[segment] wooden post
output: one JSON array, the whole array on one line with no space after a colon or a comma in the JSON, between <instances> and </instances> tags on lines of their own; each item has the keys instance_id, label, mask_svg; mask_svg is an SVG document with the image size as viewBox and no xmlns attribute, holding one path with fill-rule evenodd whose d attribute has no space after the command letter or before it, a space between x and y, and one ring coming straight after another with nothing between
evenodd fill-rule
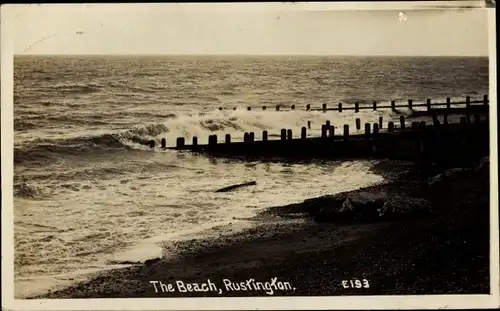
<instances>
[{"instance_id":1,"label":"wooden post","mask_svg":"<svg viewBox=\"0 0 500 311\"><path fill-rule=\"evenodd\" d=\"M249 135L249 142L254 142L255 138L255 136L254 132L250 132Z\"/></svg>"},{"instance_id":2,"label":"wooden post","mask_svg":"<svg viewBox=\"0 0 500 311\"><path fill-rule=\"evenodd\" d=\"M198 145L198 138L195 136L193 136L192 141L192 146L195 147Z\"/></svg>"},{"instance_id":3,"label":"wooden post","mask_svg":"<svg viewBox=\"0 0 500 311\"><path fill-rule=\"evenodd\" d=\"M262 134L262 141L266 142L267 140L268 142L268 133L265 129Z\"/></svg>"},{"instance_id":4,"label":"wooden post","mask_svg":"<svg viewBox=\"0 0 500 311\"><path fill-rule=\"evenodd\" d=\"M211 135L209 138L209 145L216 145L217 143L217 135L213 134L215 135ZM211 136L211 141L210 139Z\"/></svg>"},{"instance_id":5,"label":"wooden post","mask_svg":"<svg viewBox=\"0 0 500 311\"><path fill-rule=\"evenodd\" d=\"M276 105L276 111L279 111L280 109L280 105Z\"/></svg>"},{"instance_id":6,"label":"wooden post","mask_svg":"<svg viewBox=\"0 0 500 311\"><path fill-rule=\"evenodd\" d=\"M411 125L411 129L414 130L418 128L418 122L412 122Z\"/></svg>"},{"instance_id":7,"label":"wooden post","mask_svg":"<svg viewBox=\"0 0 500 311\"><path fill-rule=\"evenodd\" d=\"M431 109L431 99L427 99L426 103L427 111L430 111Z\"/></svg>"},{"instance_id":8,"label":"wooden post","mask_svg":"<svg viewBox=\"0 0 500 311\"><path fill-rule=\"evenodd\" d=\"M306 127L302 127L301 130L301 139L304 140L305 140L307 135L307 131Z\"/></svg>"},{"instance_id":9,"label":"wooden post","mask_svg":"<svg viewBox=\"0 0 500 311\"><path fill-rule=\"evenodd\" d=\"M287 132L287 136L288 140L292 140L293 139L292 130L293 129L288 129Z\"/></svg>"},{"instance_id":10,"label":"wooden post","mask_svg":"<svg viewBox=\"0 0 500 311\"><path fill-rule=\"evenodd\" d=\"M480 116L479 114L475 114L474 117L474 122L475 124L479 124L480 122Z\"/></svg>"},{"instance_id":11,"label":"wooden post","mask_svg":"<svg viewBox=\"0 0 500 311\"><path fill-rule=\"evenodd\" d=\"M225 133L225 142L226 144L230 144L231 142L231 136L228 132L226 135Z\"/></svg>"},{"instance_id":12,"label":"wooden post","mask_svg":"<svg viewBox=\"0 0 500 311\"><path fill-rule=\"evenodd\" d=\"M281 139L282 141L286 140L286 138L287 130L285 129L281 129Z\"/></svg>"},{"instance_id":13,"label":"wooden post","mask_svg":"<svg viewBox=\"0 0 500 311\"><path fill-rule=\"evenodd\" d=\"M265 111L267 108L268 107L264 106L261 108Z\"/></svg>"},{"instance_id":14,"label":"wooden post","mask_svg":"<svg viewBox=\"0 0 500 311\"><path fill-rule=\"evenodd\" d=\"M392 121L391 120L388 124L388 132L390 133L394 132L394 122Z\"/></svg>"},{"instance_id":15,"label":"wooden post","mask_svg":"<svg viewBox=\"0 0 500 311\"><path fill-rule=\"evenodd\" d=\"M426 122L424 121L420 121L418 124L419 127L423 129L424 128L426 127Z\"/></svg>"},{"instance_id":16,"label":"wooden post","mask_svg":"<svg viewBox=\"0 0 500 311\"><path fill-rule=\"evenodd\" d=\"M466 118L467 124L470 124L471 123L470 116L470 96L466 96Z\"/></svg>"},{"instance_id":17,"label":"wooden post","mask_svg":"<svg viewBox=\"0 0 500 311\"><path fill-rule=\"evenodd\" d=\"M365 130L364 134L368 137L370 136L371 126L371 124L369 123L365 123Z\"/></svg>"},{"instance_id":18,"label":"wooden post","mask_svg":"<svg viewBox=\"0 0 500 311\"><path fill-rule=\"evenodd\" d=\"M395 106L395 102L393 99L391 102L391 107L392 111L395 111L396 110Z\"/></svg>"},{"instance_id":19,"label":"wooden post","mask_svg":"<svg viewBox=\"0 0 500 311\"><path fill-rule=\"evenodd\" d=\"M360 118L356 118L355 123L356 121L356 129L359 130L361 129L361 122Z\"/></svg>"},{"instance_id":20,"label":"wooden post","mask_svg":"<svg viewBox=\"0 0 500 311\"><path fill-rule=\"evenodd\" d=\"M488 95L484 95L483 98L483 103L484 105L488 105Z\"/></svg>"},{"instance_id":21,"label":"wooden post","mask_svg":"<svg viewBox=\"0 0 500 311\"><path fill-rule=\"evenodd\" d=\"M349 125L345 124L343 128L344 132L343 133L344 140L348 140L349 136Z\"/></svg>"},{"instance_id":22,"label":"wooden post","mask_svg":"<svg viewBox=\"0 0 500 311\"><path fill-rule=\"evenodd\" d=\"M356 102L355 105L355 111L356 113L359 112L359 103Z\"/></svg>"},{"instance_id":23,"label":"wooden post","mask_svg":"<svg viewBox=\"0 0 500 311\"><path fill-rule=\"evenodd\" d=\"M451 99L448 97L446 100L446 109L450 109L451 107Z\"/></svg>"},{"instance_id":24,"label":"wooden post","mask_svg":"<svg viewBox=\"0 0 500 311\"><path fill-rule=\"evenodd\" d=\"M413 103L412 99L409 99L408 101L408 105L410 110L413 110Z\"/></svg>"},{"instance_id":25,"label":"wooden post","mask_svg":"<svg viewBox=\"0 0 500 311\"><path fill-rule=\"evenodd\" d=\"M328 135L330 138L334 138L335 128L334 126L330 126L328 129Z\"/></svg>"},{"instance_id":26,"label":"wooden post","mask_svg":"<svg viewBox=\"0 0 500 311\"><path fill-rule=\"evenodd\" d=\"M167 139L163 138L161 140L161 146L162 148L166 148L166 140Z\"/></svg>"},{"instance_id":27,"label":"wooden post","mask_svg":"<svg viewBox=\"0 0 500 311\"><path fill-rule=\"evenodd\" d=\"M374 123L373 126L373 134L376 135L379 133L379 125L378 123Z\"/></svg>"},{"instance_id":28,"label":"wooden post","mask_svg":"<svg viewBox=\"0 0 500 311\"><path fill-rule=\"evenodd\" d=\"M149 146L150 148L154 148L155 146L155 141L154 140L150 140L149 142Z\"/></svg>"},{"instance_id":29,"label":"wooden post","mask_svg":"<svg viewBox=\"0 0 500 311\"><path fill-rule=\"evenodd\" d=\"M325 124L326 124L326 128L328 129L329 128L331 124L330 120L327 120Z\"/></svg>"},{"instance_id":30,"label":"wooden post","mask_svg":"<svg viewBox=\"0 0 500 311\"><path fill-rule=\"evenodd\" d=\"M306 106L306 110L309 111L311 107L310 104L307 104Z\"/></svg>"},{"instance_id":31,"label":"wooden post","mask_svg":"<svg viewBox=\"0 0 500 311\"><path fill-rule=\"evenodd\" d=\"M383 127L383 117L381 117L383 116L379 117L378 128L382 129Z\"/></svg>"},{"instance_id":32,"label":"wooden post","mask_svg":"<svg viewBox=\"0 0 500 311\"><path fill-rule=\"evenodd\" d=\"M244 134L244 141L243 139L244 143L248 143L249 141L249 134L250 133L246 132Z\"/></svg>"},{"instance_id":33,"label":"wooden post","mask_svg":"<svg viewBox=\"0 0 500 311\"><path fill-rule=\"evenodd\" d=\"M405 130L405 118L402 114L400 117L400 126L401 130Z\"/></svg>"},{"instance_id":34,"label":"wooden post","mask_svg":"<svg viewBox=\"0 0 500 311\"><path fill-rule=\"evenodd\" d=\"M342 112L342 103L339 103L338 106L338 111L341 112Z\"/></svg>"},{"instance_id":35,"label":"wooden post","mask_svg":"<svg viewBox=\"0 0 500 311\"><path fill-rule=\"evenodd\" d=\"M468 96L466 96L466 107L465 118L467 123L470 123L470 97Z\"/></svg>"},{"instance_id":36,"label":"wooden post","mask_svg":"<svg viewBox=\"0 0 500 311\"><path fill-rule=\"evenodd\" d=\"M440 124L440 123L438 119L436 114L433 114L432 117L433 125L435 126L439 126Z\"/></svg>"},{"instance_id":37,"label":"wooden post","mask_svg":"<svg viewBox=\"0 0 500 311\"><path fill-rule=\"evenodd\" d=\"M325 112L327 108L327 105L326 104L322 104L322 108L323 112Z\"/></svg>"},{"instance_id":38,"label":"wooden post","mask_svg":"<svg viewBox=\"0 0 500 311\"><path fill-rule=\"evenodd\" d=\"M176 141L176 144L177 148L181 148L184 147L185 143L185 141L184 137L178 137Z\"/></svg>"},{"instance_id":39,"label":"wooden post","mask_svg":"<svg viewBox=\"0 0 500 311\"><path fill-rule=\"evenodd\" d=\"M448 124L448 115L445 113L443 116L443 124L446 125Z\"/></svg>"},{"instance_id":40,"label":"wooden post","mask_svg":"<svg viewBox=\"0 0 500 311\"><path fill-rule=\"evenodd\" d=\"M311 129L311 121L308 121L307 124L307 128L310 129Z\"/></svg>"},{"instance_id":41,"label":"wooden post","mask_svg":"<svg viewBox=\"0 0 500 311\"><path fill-rule=\"evenodd\" d=\"M247 108L248 111L251 111L251 107L249 105Z\"/></svg>"},{"instance_id":42,"label":"wooden post","mask_svg":"<svg viewBox=\"0 0 500 311\"><path fill-rule=\"evenodd\" d=\"M294 110L295 110L295 105L291 105L291 109Z\"/></svg>"},{"instance_id":43,"label":"wooden post","mask_svg":"<svg viewBox=\"0 0 500 311\"><path fill-rule=\"evenodd\" d=\"M327 136L327 128L325 124L323 124L321 128L321 136L322 138L326 138Z\"/></svg>"},{"instance_id":44,"label":"wooden post","mask_svg":"<svg viewBox=\"0 0 500 311\"><path fill-rule=\"evenodd\" d=\"M373 103L373 110L376 111L377 109L377 103L375 100Z\"/></svg>"}]
</instances>

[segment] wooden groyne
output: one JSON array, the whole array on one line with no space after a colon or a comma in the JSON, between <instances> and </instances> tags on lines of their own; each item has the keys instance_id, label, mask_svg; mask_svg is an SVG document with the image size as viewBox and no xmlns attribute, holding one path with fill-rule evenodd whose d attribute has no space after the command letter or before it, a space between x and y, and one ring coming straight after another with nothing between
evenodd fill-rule
<instances>
[{"instance_id":1,"label":"wooden groyne","mask_svg":"<svg viewBox=\"0 0 500 311\"><path fill-rule=\"evenodd\" d=\"M161 149L185 150L220 157L233 157L262 160L269 159L301 160L324 159L355 159L378 158L408 160L424 163L446 163L451 165L455 162L461 162L489 154L489 137L488 98L486 94L481 102L471 100L467 96L463 107L454 108L450 105L458 105L449 100L445 103L432 103L429 99L424 105L428 108L419 116L430 116L429 120L416 122L412 118L422 111L414 111L415 114L407 117L400 115L398 121L390 121L385 123L382 116L374 123L367 123L359 118L355 118L355 131L347 124L335 127L329 120L321 125L321 134L317 137L311 137L311 121L299 129L290 129L284 128L278 133L269 133L266 129L260 133L250 132L243 133L243 141L233 141L229 132L223 136L209 135L207 144L201 144L196 136L189 142L183 137L177 137L174 147L168 147L164 137L161 141ZM353 109L357 111L367 108L356 105L354 107L338 108L339 113L344 109ZM156 148L156 141L150 141L150 148ZM401 107L392 102L390 109ZM409 108L418 106L409 101ZM449 109L458 109L453 114ZM452 114L456 119L450 122ZM385 108L372 106L372 109ZM461 114L458 119L456 113ZM323 106L323 110L329 109Z\"/></svg>"},{"instance_id":2,"label":"wooden groyne","mask_svg":"<svg viewBox=\"0 0 500 311\"><path fill-rule=\"evenodd\" d=\"M254 132L248 132L244 134L244 142L232 142L230 134L225 134L223 141L215 135L208 136L208 144L198 144L198 137L193 137L192 142L188 145L183 137L177 138L176 146L167 148L163 139L162 147L167 149L184 150L220 157L235 157L251 159L276 159L299 160L324 159L353 159L382 158L417 161L422 163L451 164L458 163L489 154L489 121L487 115L474 114L461 116L459 123L449 123L446 117L440 120L436 117L429 124L424 121L408 123L404 116L400 116L400 121L396 123L391 121L386 124L378 123L362 123L360 119L356 119L356 129L363 129L361 133L351 134L349 125L345 125L338 130L328 121L322 125L321 137L307 137L307 126L302 127L300 131L300 137L294 137L292 129L282 129L277 140L269 140L270 134L266 131L262 131L258 140Z\"/></svg>"},{"instance_id":3,"label":"wooden groyne","mask_svg":"<svg viewBox=\"0 0 500 311\"><path fill-rule=\"evenodd\" d=\"M397 112L397 109L403 108L411 110L413 116L428 116L432 114L441 114L445 113L452 114L463 114L467 112L476 113L487 112L489 100L487 95L483 95L482 100L471 100L470 95L463 100L452 102L450 98L446 98L446 102L435 102L428 98L425 102L414 102L411 98L404 102L392 100L389 104L383 104L375 101L371 104L356 102L348 106L342 103L331 105L325 103L318 107L312 107L309 103L301 108L294 105L283 105L279 104L273 107L264 106L260 107L254 107L250 106L246 107L246 111L296 111L300 110L305 111L335 111L340 113L344 111L351 111L358 112L362 110L370 110L375 111L385 109L390 109ZM420 110L413 110L420 107L426 109ZM222 107L219 107L219 110L226 110ZM237 110L234 106L232 109Z\"/></svg>"}]
</instances>

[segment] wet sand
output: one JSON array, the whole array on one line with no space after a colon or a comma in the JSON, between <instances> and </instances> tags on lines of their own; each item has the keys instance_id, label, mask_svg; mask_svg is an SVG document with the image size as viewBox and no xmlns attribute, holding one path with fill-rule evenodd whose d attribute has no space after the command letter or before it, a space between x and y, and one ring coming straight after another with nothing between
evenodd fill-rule
<instances>
[{"instance_id":1,"label":"wet sand","mask_svg":"<svg viewBox=\"0 0 500 311\"><path fill-rule=\"evenodd\" d=\"M295 296L332 295L407 295L430 294L487 294L489 289L489 174L487 165L478 170L459 173L431 186L426 182L417 181L413 178L401 179L393 183L366 188L362 190L374 193L383 192L424 197L432 203L432 213L388 221L327 222L319 223L311 219L303 203L282 207L274 207L254 218L255 227L244 232L218 238L189 241L177 244L177 248L183 250L181 257L174 261L155 260L121 269L103 272L88 281L35 298L93 298L120 297L271 296L291 295ZM263 282L270 282L277 277L273 292L262 288L239 291L223 282ZM180 292L176 282L191 283L208 283L208 279L218 290L203 292ZM342 281L347 281L347 286L351 287L349 280L368 280L369 288L345 288ZM173 291L157 288L149 281L160 281L166 285L171 284Z\"/></svg>"}]
</instances>

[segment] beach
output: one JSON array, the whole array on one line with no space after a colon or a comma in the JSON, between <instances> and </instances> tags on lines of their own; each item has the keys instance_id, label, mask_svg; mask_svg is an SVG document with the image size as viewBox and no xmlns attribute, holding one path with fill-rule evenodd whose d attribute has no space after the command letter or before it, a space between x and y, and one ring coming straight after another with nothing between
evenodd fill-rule
<instances>
[{"instance_id":1,"label":"beach","mask_svg":"<svg viewBox=\"0 0 500 311\"><path fill-rule=\"evenodd\" d=\"M16 56L14 60L14 276L15 297L23 299L43 296L156 296L151 278L190 281L211 278L220 285L228 274L235 281L279 276L297 289L275 294L301 295L309 290L327 294L332 290L344 293L341 277L359 278L370 277L377 260L362 259L377 255L381 241L402 236L400 230L415 227L416 237L424 239L420 226L434 226L423 214L422 225L413 225L411 219L318 222L317 214L284 212L290 205L300 210L306 200L345 193L373 187L398 193L400 187L391 186L408 167L395 161L374 158L289 161L226 158L159 147L162 140L171 148L181 136L190 144L194 136L202 146L212 134L222 140L229 133L233 142L242 142L245 132L254 132L258 141L267 130L270 140L278 140L282 129L292 129L294 138L300 137L302 127L311 124L306 137L319 137L326 121L334 125L336 135L341 135L344 125L350 126L353 136L364 132L356 129L356 119L372 124L383 121L383 128L405 116L409 122L421 121L421 117L409 119L414 111L424 110L427 99L440 103L462 101L469 95L471 101L481 100L488 91L488 57L482 57L213 56ZM346 108L378 102L380 107L390 105L392 100L405 106L411 98L416 108L346 110L342 112L306 110L307 105L319 110L324 103L333 108L341 102ZM349 264L371 266L356 274L349 274ZM217 190L248 182L254 185L228 192ZM324 266L308 265L309 261L324 257ZM369 290L380 290L379 283L370 280ZM450 123L458 123L459 114L449 118ZM147 146L150 140L156 141L157 149ZM268 295L258 290L244 294ZM324 285L309 286L307 282L320 282ZM74 290L75 286L87 286L85 290ZM374 254L363 254L374 247ZM239 295L235 291L224 295Z\"/></svg>"},{"instance_id":2,"label":"beach","mask_svg":"<svg viewBox=\"0 0 500 311\"><path fill-rule=\"evenodd\" d=\"M257 224L248 230L232 235L188 241L179 246L184 256L175 261L154 260L120 269L103 272L89 281L43 295L37 298L89 298L122 297L269 296L386 295L453 294L489 294L489 164L484 162L464 170L455 170L444 179L429 183L429 179L416 178L411 171L388 184L369 187L356 191L373 193L386 192L391 195L425 196L432 206L432 212L388 221L313 221L307 211L311 206L324 204L324 197L309 200L308 204L300 203L268 209L253 219ZM293 288L280 291L275 280L274 290L235 290L228 282L272 282L273 278ZM202 283L209 280L223 291L187 291L186 284ZM367 280L370 287L344 287L342 281ZM162 291L158 283L171 284L174 291Z\"/></svg>"}]
</instances>

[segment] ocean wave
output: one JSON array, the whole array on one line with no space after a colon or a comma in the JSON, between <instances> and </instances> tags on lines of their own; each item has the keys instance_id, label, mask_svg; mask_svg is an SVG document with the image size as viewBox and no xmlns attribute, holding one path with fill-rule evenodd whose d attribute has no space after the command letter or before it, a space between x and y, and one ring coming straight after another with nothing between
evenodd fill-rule
<instances>
[{"instance_id":1,"label":"ocean wave","mask_svg":"<svg viewBox=\"0 0 500 311\"><path fill-rule=\"evenodd\" d=\"M188 140L197 135L202 144L210 134L215 134L222 139L226 133L230 133L235 141L243 137L244 132L254 131L258 136L260 131L267 130L270 136L280 133L281 129L293 129L293 132L299 135L301 127L306 126L310 120L312 127L311 131L318 131L328 119L333 126L340 127L348 123L354 127L355 117L360 117L363 122L378 122L378 117L383 115L390 119L396 116L391 110L377 111L361 111L355 114L352 110L341 113L308 112L302 111L276 112L267 111L249 112L245 110L217 111L200 114L184 115L167 114L163 122L140 125L121 132L107 133L91 136L85 136L51 140L43 139L37 139L14 149L14 160L17 164L29 161L43 161L63 155L86 155L90 152L102 152L108 150L124 150L128 149L149 150L149 141L154 140L158 145L164 137L167 141L167 146L173 146L177 137L183 137ZM404 111L398 111L398 113L407 113Z\"/></svg>"},{"instance_id":2,"label":"ocean wave","mask_svg":"<svg viewBox=\"0 0 500 311\"><path fill-rule=\"evenodd\" d=\"M24 115L21 117L14 117L14 131L24 131L47 127L48 123L49 125L60 124L65 126L68 124L86 127L91 126L105 126L111 124L123 124L123 119L117 117L129 118L132 117L141 119L154 118L174 119L178 116L174 113L141 112L117 112L101 114L103 113L95 113L83 115L76 112L72 114L65 114L46 116L48 115Z\"/></svg>"},{"instance_id":3,"label":"ocean wave","mask_svg":"<svg viewBox=\"0 0 500 311\"><path fill-rule=\"evenodd\" d=\"M98 152L107 150L121 148L119 149L127 148L115 134L105 134L104 135L91 137L81 137L64 140L59 140L50 142L37 140L32 141L29 146L14 148L14 164L28 163L37 165L44 161L50 161L62 155L77 155L88 154L88 152Z\"/></svg>"},{"instance_id":4,"label":"ocean wave","mask_svg":"<svg viewBox=\"0 0 500 311\"><path fill-rule=\"evenodd\" d=\"M51 85L45 87L51 90L55 90L64 94L84 94L95 93L100 92L103 88L103 86L99 84L93 83L59 83Z\"/></svg>"},{"instance_id":5,"label":"ocean wave","mask_svg":"<svg viewBox=\"0 0 500 311\"><path fill-rule=\"evenodd\" d=\"M63 124L65 125L69 123L73 125L90 126L98 126L102 125L104 126L110 123L104 120L98 120L100 116L96 116L95 121L93 117L82 118L67 116L55 116L57 117L33 118L35 119L23 118L19 118L14 120L14 131L26 131L35 129L39 128L43 128L47 127L47 124Z\"/></svg>"},{"instance_id":6,"label":"ocean wave","mask_svg":"<svg viewBox=\"0 0 500 311\"><path fill-rule=\"evenodd\" d=\"M112 115L115 117L121 116L125 117L129 117L132 116L136 118L156 118L173 119L177 118L177 114L173 113L165 113L165 114L154 111L150 112L117 112Z\"/></svg>"},{"instance_id":7,"label":"ocean wave","mask_svg":"<svg viewBox=\"0 0 500 311\"><path fill-rule=\"evenodd\" d=\"M115 92L114 95L118 96L123 97L145 93L149 94L157 91L161 91L166 89L166 86L158 85L140 85L142 86L126 84L128 83L126 82L110 82L108 86L108 87L116 89L122 89L126 91L126 93Z\"/></svg>"},{"instance_id":8,"label":"ocean wave","mask_svg":"<svg viewBox=\"0 0 500 311\"><path fill-rule=\"evenodd\" d=\"M136 127L120 133L106 133L101 135L77 137L56 140L36 139L21 147L14 148L14 163L19 164L29 162L33 164L39 164L40 161L50 160L62 155L86 155L93 152L101 152L109 150L114 150L139 149L138 147L147 145L151 139L158 135L169 132L169 130L165 124L150 124L145 126Z\"/></svg>"},{"instance_id":9,"label":"ocean wave","mask_svg":"<svg viewBox=\"0 0 500 311\"><path fill-rule=\"evenodd\" d=\"M159 72L150 71L146 72L146 71L144 72L136 72L132 73L132 76L135 77L152 77L159 76L163 73Z\"/></svg>"},{"instance_id":10,"label":"ocean wave","mask_svg":"<svg viewBox=\"0 0 500 311\"><path fill-rule=\"evenodd\" d=\"M14 184L14 196L22 198L31 199L37 199L43 197L45 194L39 187L29 184L25 182L21 182L21 183Z\"/></svg>"},{"instance_id":11,"label":"ocean wave","mask_svg":"<svg viewBox=\"0 0 500 311\"><path fill-rule=\"evenodd\" d=\"M28 120L21 120L15 119L14 122L14 131L25 131L37 128L40 126L36 122Z\"/></svg>"},{"instance_id":12,"label":"ocean wave","mask_svg":"<svg viewBox=\"0 0 500 311\"><path fill-rule=\"evenodd\" d=\"M165 114L166 121L162 123L155 123L137 126L125 131L114 133L105 133L100 135L75 137L60 139L36 139L15 148L14 149L14 161L16 164L27 163L37 165L46 161L50 161L58 157L65 155L87 155L93 152L103 152L107 150L148 149L149 142L152 140L159 141L166 136L169 136L169 142L174 141L177 136L191 137L195 135L201 135L219 131L243 131L247 126L244 125L246 120L235 117L229 117L209 115L199 116L198 115L178 117L174 114ZM16 120L16 130L29 129L37 126L35 120ZM104 124L101 120L97 122ZM73 122L76 120L69 120Z\"/></svg>"}]
</instances>

